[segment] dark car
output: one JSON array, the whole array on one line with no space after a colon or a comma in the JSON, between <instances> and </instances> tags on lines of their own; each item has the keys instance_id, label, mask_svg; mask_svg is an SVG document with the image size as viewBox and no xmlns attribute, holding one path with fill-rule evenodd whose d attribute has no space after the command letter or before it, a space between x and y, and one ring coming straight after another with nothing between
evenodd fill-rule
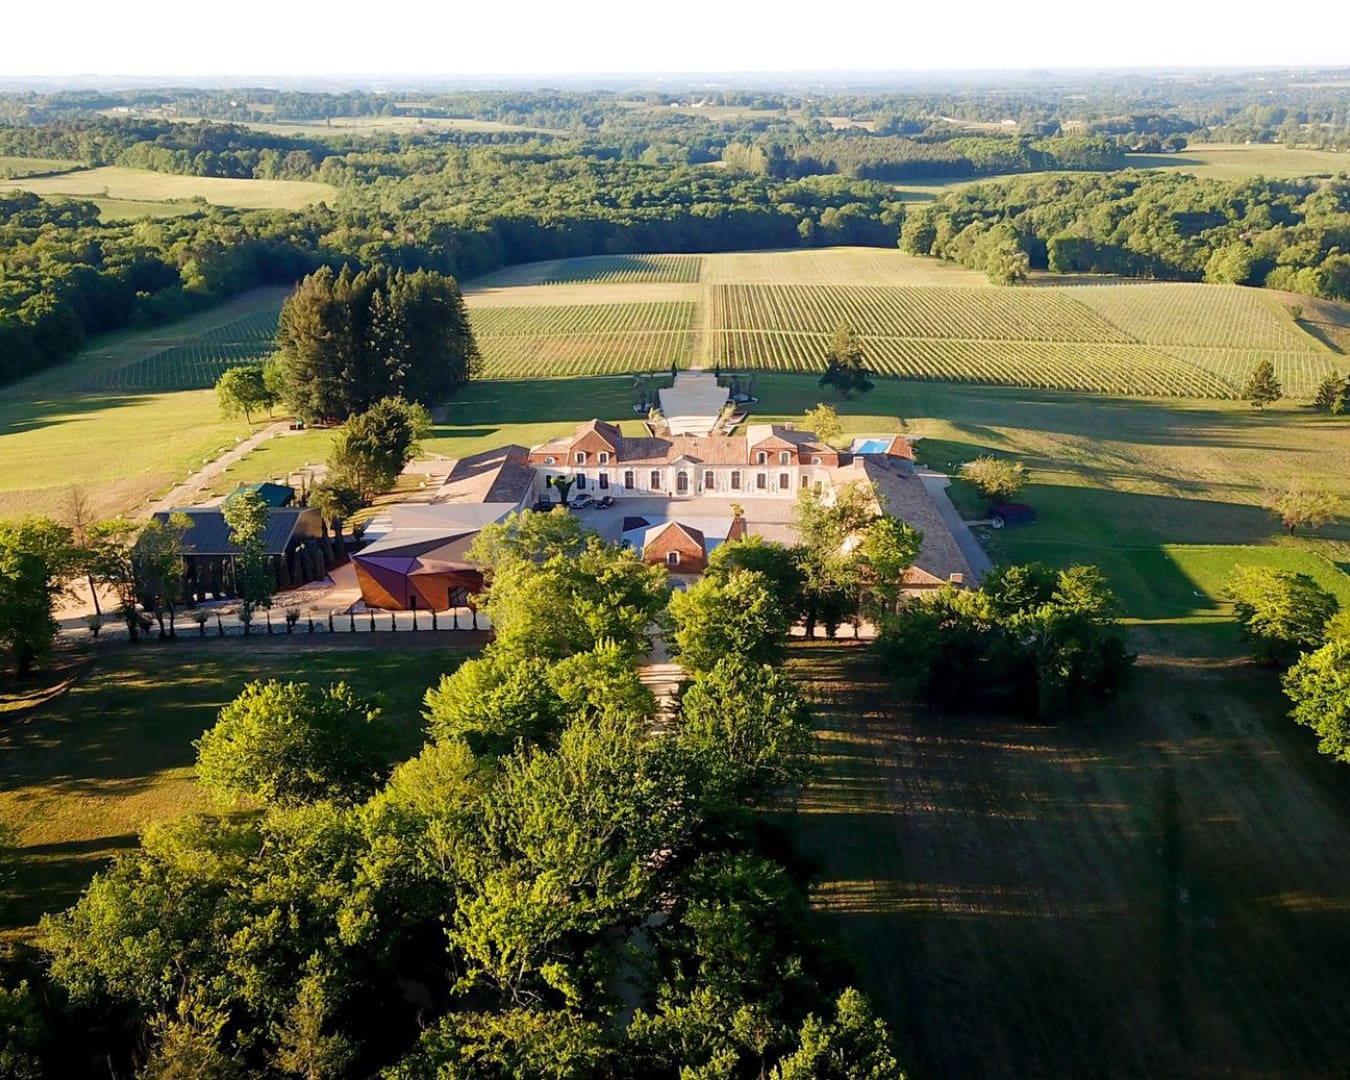
<instances>
[{"instance_id":1,"label":"dark car","mask_svg":"<svg viewBox=\"0 0 1350 1080\"><path fill-rule=\"evenodd\" d=\"M606 495L599 498L594 501L594 507L598 509L607 509L613 506L615 502L614 496Z\"/></svg>"}]
</instances>

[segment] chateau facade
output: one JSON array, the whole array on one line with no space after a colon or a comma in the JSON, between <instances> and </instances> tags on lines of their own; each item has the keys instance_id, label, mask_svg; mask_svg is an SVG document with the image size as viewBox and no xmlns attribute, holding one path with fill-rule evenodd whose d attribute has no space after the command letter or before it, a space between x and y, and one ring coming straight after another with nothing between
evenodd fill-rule
<instances>
[{"instance_id":1,"label":"chateau facade","mask_svg":"<svg viewBox=\"0 0 1350 1080\"><path fill-rule=\"evenodd\" d=\"M840 469L851 464L853 455L833 449L809 432L778 425L750 424L744 435L733 436L676 434L664 437L623 435L617 425L593 420L579 426L571 437L552 440L531 449L527 460L536 472L536 496L548 498L554 476L573 479L575 492L593 495L681 497L716 496L736 499L795 498L800 490L811 488L832 495ZM903 464L912 463L912 453L904 439L896 437L886 455Z\"/></svg>"}]
</instances>

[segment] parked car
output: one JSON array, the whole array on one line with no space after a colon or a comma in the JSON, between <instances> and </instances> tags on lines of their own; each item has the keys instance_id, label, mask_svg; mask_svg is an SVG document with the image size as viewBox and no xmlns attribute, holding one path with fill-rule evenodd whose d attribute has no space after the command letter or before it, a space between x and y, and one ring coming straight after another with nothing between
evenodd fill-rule
<instances>
[{"instance_id":1,"label":"parked car","mask_svg":"<svg viewBox=\"0 0 1350 1080\"><path fill-rule=\"evenodd\" d=\"M607 509L613 506L615 502L614 496L606 495L594 500L594 506L598 509Z\"/></svg>"},{"instance_id":2,"label":"parked car","mask_svg":"<svg viewBox=\"0 0 1350 1080\"><path fill-rule=\"evenodd\" d=\"M574 497L570 503L571 508L579 510L594 506L594 499L589 495L582 494Z\"/></svg>"},{"instance_id":3,"label":"parked car","mask_svg":"<svg viewBox=\"0 0 1350 1080\"><path fill-rule=\"evenodd\" d=\"M732 399L736 404L753 404L758 402L758 398L745 394L735 394Z\"/></svg>"}]
</instances>

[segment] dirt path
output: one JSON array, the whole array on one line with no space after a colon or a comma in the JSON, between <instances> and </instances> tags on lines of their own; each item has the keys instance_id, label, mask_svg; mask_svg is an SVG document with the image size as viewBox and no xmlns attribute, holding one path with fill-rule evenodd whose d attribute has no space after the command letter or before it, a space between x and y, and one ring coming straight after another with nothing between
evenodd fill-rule
<instances>
[{"instance_id":1,"label":"dirt path","mask_svg":"<svg viewBox=\"0 0 1350 1080\"><path fill-rule=\"evenodd\" d=\"M859 958L858 980L892 1023L911 1075L926 1077L1247 1077L1340 1075L1350 1047L1342 1006L1350 997L1350 972L1339 959L1350 954L1350 853L1343 841L1350 815L1343 779L1284 718L1272 675L1241 662L1189 657L1141 656L1136 689L1107 716L1050 726L984 716L941 717L897 706L893 690L868 669L860 649L794 646L792 668L817 701L820 772L802 805L803 848L822 868L812 899Z\"/></svg>"},{"instance_id":2,"label":"dirt path","mask_svg":"<svg viewBox=\"0 0 1350 1080\"><path fill-rule=\"evenodd\" d=\"M159 500L148 505L142 515L148 517L156 513L191 505L197 502L203 491L225 470L242 459L250 452L271 438L286 435L290 430L290 421L278 421L262 427L255 433L209 463L182 483L176 486Z\"/></svg>"}]
</instances>

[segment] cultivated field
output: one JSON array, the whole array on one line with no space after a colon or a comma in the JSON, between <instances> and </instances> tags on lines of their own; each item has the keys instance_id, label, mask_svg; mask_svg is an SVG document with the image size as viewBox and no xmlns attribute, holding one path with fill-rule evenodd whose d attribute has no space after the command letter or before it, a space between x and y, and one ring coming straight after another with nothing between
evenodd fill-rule
<instances>
[{"instance_id":1,"label":"cultivated field","mask_svg":"<svg viewBox=\"0 0 1350 1080\"><path fill-rule=\"evenodd\" d=\"M1350 818L1343 768L1316 755L1313 737L1289 723L1272 672L1238 661L1190 653L1187 631L1159 650L1152 634L1136 638L1141 655L1134 689L1103 715L1047 727L988 716L941 717L904 707L856 649L796 646L790 668L817 700L819 773L805 795L797 823L819 873L812 900L858 961L858 981L893 1025L909 1075L1004 1077L1258 1077L1339 1075L1350 1054L1350 1033L1341 1021L1350 975L1340 958L1350 952L1350 851L1343 842Z\"/></svg>"},{"instance_id":2,"label":"cultivated field","mask_svg":"<svg viewBox=\"0 0 1350 1080\"><path fill-rule=\"evenodd\" d=\"M1350 160L1342 153L1309 149L1289 149L1282 146L1264 145L1197 144L1177 154L1131 154L1126 156L1126 168L1145 170L1173 170L1205 178L1227 181L1241 181L1260 176L1270 178L1293 178L1311 176L1334 176L1350 172ZM917 178L896 184L896 194L904 201L928 201L942 194L984 182L1020 178L1046 178L1057 175L1076 175L1072 173L1039 172L970 178Z\"/></svg>"},{"instance_id":3,"label":"cultivated field","mask_svg":"<svg viewBox=\"0 0 1350 1080\"><path fill-rule=\"evenodd\" d=\"M515 378L545 373L558 376L611 374L689 366L694 340L696 305L689 303L645 304L634 303L559 307L490 307L472 310L471 321L483 357L484 375L488 378Z\"/></svg>"},{"instance_id":4,"label":"cultivated field","mask_svg":"<svg viewBox=\"0 0 1350 1080\"><path fill-rule=\"evenodd\" d=\"M544 261L514 266L474 280L471 284L474 288L496 288L514 286L590 283L598 285L616 285L662 283L692 283L701 280L704 257L689 255L655 255L633 254Z\"/></svg>"},{"instance_id":5,"label":"cultivated field","mask_svg":"<svg viewBox=\"0 0 1350 1080\"><path fill-rule=\"evenodd\" d=\"M846 322L861 336L870 367L880 374L907 378L1156 396L1236 398L1256 362L1270 358L1289 396L1308 398L1337 358L1322 341L1301 329L1273 296L1234 286L1128 284L1008 289L853 285L723 285L712 290L712 359L722 367L822 371L831 330Z\"/></svg>"},{"instance_id":6,"label":"cultivated field","mask_svg":"<svg viewBox=\"0 0 1350 1080\"><path fill-rule=\"evenodd\" d=\"M37 176L55 173L62 173L81 168L83 163L69 160L23 157L0 155L0 190L5 190L4 180Z\"/></svg>"},{"instance_id":7,"label":"cultivated field","mask_svg":"<svg viewBox=\"0 0 1350 1080\"><path fill-rule=\"evenodd\" d=\"M492 377L546 377L651 370L675 364L738 370L821 371L832 330L845 321L860 334L870 366L880 374L899 378L1164 397L1235 398L1258 361L1271 360L1288 396L1308 399L1324 374L1339 363L1338 326L1350 326L1350 308L1319 304L1315 323L1297 324L1287 308L1300 298L1240 287L1126 282L1111 278L1065 279L1039 274L1033 288L994 288L982 275L957 266L883 249L841 248L696 256L617 256L553 261L512 268L466 284L466 297ZM607 320L613 328L597 336L597 325Z\"/></svg>"},{"instance_id":8,"label":"cultivated field","mask_svg":"<svg viewBox=\"0 0 1350 1080\"><path fill-rule=\"evenodd\" d=\"M205 330L188 340L145 355L124 366L97 374L83 384L83 388L94 390L135 390L166 391L213 388L220 375L230 367L265 361L274 350L280 302L257 305L240 317Z\"/></svg>"},{"instance_id":9,"label":"cultivated field","mask_svg":"<svg viewBox=\"0 0 1350 1080\"><path fill-rule=\"evenodd\" d=\"M316 182L195 177L108 166L55 175L25 179L15 182L12 186L47 196L103 196L112 200L129 200L135 202L156 202L187 201L199 198L213 205L246 208L299 209L321 200L334 200L338 190L330 185Z\"/></svg>"}]
</instances>

